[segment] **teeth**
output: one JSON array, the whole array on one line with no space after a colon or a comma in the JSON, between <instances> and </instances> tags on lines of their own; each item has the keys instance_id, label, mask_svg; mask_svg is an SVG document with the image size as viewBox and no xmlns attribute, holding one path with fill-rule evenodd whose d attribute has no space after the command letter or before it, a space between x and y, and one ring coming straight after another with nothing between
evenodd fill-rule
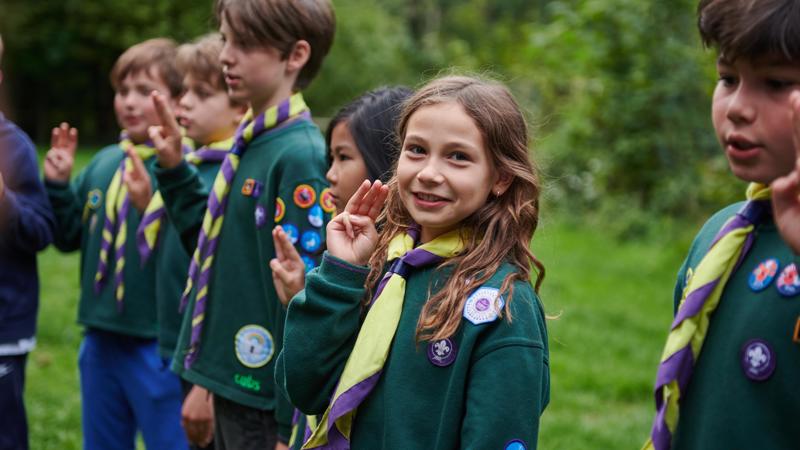
<instances>
[{"instance_id":1,"label":"teeth","mask_svg":"<svg viewBox=\"0 0 800 450\"><path fill-rule=\"evenodd\" d=\"M430 194L426 194L420 193L416 195L420 198L420 199L428 201L437 201L442 199L443 198Z\"/></svg>"}]
</instances>

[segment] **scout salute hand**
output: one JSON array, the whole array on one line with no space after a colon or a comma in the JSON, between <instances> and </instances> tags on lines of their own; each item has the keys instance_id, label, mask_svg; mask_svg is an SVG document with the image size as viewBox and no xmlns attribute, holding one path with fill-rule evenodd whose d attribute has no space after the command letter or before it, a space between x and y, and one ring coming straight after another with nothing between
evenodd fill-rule
<instances>
[{"instance_id":1,"label":"scout salute hand","mask_svg":"<svg viewBox=\"0 0 800 450\"><path fill-rule=\"evenodd\" d=\"M272 271L273 282L280 301L283 306L287 306L292 297L304 288L305 278L305 265L303 261L286 233L281 226L276 226L272 233L276 256L270 261L269 265Z\"/></svg>"},{"instance_id":2,"label":"scout salute hand","mask_svg":"<svg viewBox=\"0 0 800 450\"><path fill-rule=\"evenodd\" d=\"M378 241L378 235L374 223L384 204L388 195L388 188L378 180L371 184L369 180L365 180L348 202L344 212L335 217L327 226L327 247L330 254L352 264L361 265L366 265L375 249Z\"/></svg>"},{"instance_id":3,"label":"scout salute hand","mask_svg":"<svg viewBox=\"0 0 800 450\"><path fill-rule=\"evenodd\" d=\"M156 149L156 153L159 165L163 168L170 169L179 165L183 161L182 142L182 133L172 111L163 95L155 91L150 94L161 124L158 126L152 126L148 129L148 133Z\"/></svg>"},{"instance_id":4,"label":"scout salute hand","mask_svg":"<svg viewBox=\"0 0 800 450\"><path fill-rule=\"evenodd\" d=\"M77 146L78 132L76 128L70 128L67 122L62 122L59 127L53 128L51 138L51 149L47 152L44 164L44 175L47 180L67 183L69 181L74 162L74 157Z\"/></svg>"},{"instance_id":5,"label":"scout salute hand","mask_svg":"<svg viewBox=\"0 0 800 450\"><path fill-rule=\"evenodd\" d=\"M124 181L128 189L128 194L132 205L141 213L145 211L153 195L151 184L151 179L140 156L136 152L134 148L129 148L126 152L132 163L130 170L126 171L124 175Z\"/></svg>"},{"instance_id":6,"label":"scout salute hand","mask_svg":"<svg viewBox=\"0 0 800 450\"><path fill-rule=\"evenodd\" d=\"M776 179L771 185L774 216L780 232L785 242L791 247L795 254L800 254L800 91L795 91L790 98L793 117L793 135L797 158L794 170L784 177Z\"/></svg>"}]
</instances>

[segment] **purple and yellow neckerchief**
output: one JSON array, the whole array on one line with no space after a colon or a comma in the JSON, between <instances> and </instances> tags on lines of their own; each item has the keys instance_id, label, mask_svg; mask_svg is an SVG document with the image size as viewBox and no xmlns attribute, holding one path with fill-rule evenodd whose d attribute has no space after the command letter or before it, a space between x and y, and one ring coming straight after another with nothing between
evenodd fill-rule
<instances>
[{"instance_id":1,"label":"purple and yellow neckerchief","mask_svg":"<svg viewBox=\"0 0 800 450\"><path fill-rule=\"evenodd\" d=\"M127 132L123 130L120 136L119 146L123 152L123 158L108 187L106 193L105 214L98 265L94 280L94 287L95 293L99 293L107 282L109 274L109 259L113 255L115 260L114 269L114 294L118 311L122 312L124 295L124 287L123 274L125 263L125 246L127 238L127 216L130 209L130 201L127 187L124 181L124 173L132 169L132 162L125 152L132 148L142 160L146 160L154 156L155 150L151 142L135 145L130 139Z\"/></svg>"},{"instance_id":2,"label":"purple and yellow neckerchief","mask_svg":"<svg viewBox=\"0 0 800 450\"><path fill-rule=\"evenodd\" d=\"M310 119L310 113L301 93L296 93L289 98L263 112L254 118L252 110L247 112L235 135L233 146L226 156L216 177L207 202L207 209L203 219L196 249L191 260L186 287L182 296L179 309L183 310L193 289L197 292L192 315L190 343L184 362L184 367L189 369L198 356L201 334L208 296L208 286L212 271L215 252L217 247L232 183L240 162L250 143L257 137L265 133L276 130L283 124L294 119L301 118Z\"/></svg>"},{"instance_id":3,"label":"purple and yellow neckerchief","mask_svg":"<svg viewBox=\"0 0 800 450\"><path fill-rule=\"evenodd\" d=\"M747 202L736 215L726 222L717 234L710 247L687 282L662 355L655 386L656 414L649 439L642 449L666 450L671 448L672 438L678 425L681 396L685 393L708 331L710 318L717 307L726 284L753 244L756 225L769 210L770 188L761 184L751 183L747 190Z\"/></svg>"},{"instance_id":4,"label":"purple and yellow neckerchief","mask_svg":"<svg viewBox=\"0 0 800 450\"><path fill-rule=\"evenodd\" d=\"M160 192L156 190L144 213L136 234L137 244L142 265L146 263L158 244L162 225L166 212L164 202ZM219 163L224 160L233 143L233 137L222 141L215 142L188 153L183 158L188 162L196 166L206 163Z\"/></svg>"},{"instance_id":5,"label":"purple and yellow neckerchief","mask_svg":"<svg viewBox=\"0 0 800 450\"><path fill-rule=\"evenodd\" d=\"M394 261L378 285L370 308L358 333L354 347L348 358L329 406L302 449L349 449L352 425L357 408L370 393L379 380L396 332L403 306L407 279L412 270L440 263L459 254L464 247L459 228L449 232L415 248L419 238L419 229L415 227L396 236L390 241L387 256L387 261Z\"/></svg>"}]
</instances>

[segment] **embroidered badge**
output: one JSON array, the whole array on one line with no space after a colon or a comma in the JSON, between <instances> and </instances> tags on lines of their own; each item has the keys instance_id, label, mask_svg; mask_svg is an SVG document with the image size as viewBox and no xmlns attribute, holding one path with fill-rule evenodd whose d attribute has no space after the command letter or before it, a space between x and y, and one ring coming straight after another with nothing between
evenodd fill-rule
<instances>
[{"instance_id":1,"label":"embroidered badge","mask_svg":"<svg viewBox=\"0 0 800 450\"><path fill-rule=\"evenodd\" d=\"M246 389L251 390L258 392L261 388L260 382L252 377L252 375L243 375L238 373L234 375L234 382L238 385Z\"/></svg>"},{"instance_id":2,"label":"embroidered badge","mask_svg":"<svg viewBox=\"0 0 800 450\"><path fill-rule=\"evenodd\" d=\"M321 237L319 233L315 231L307 231L302 234L302 236L300 240L302 249L309 253L315 253L321 248L322 242Z\"/></svg>"},{"instance_id":3,"label":"embroidered badge","mask_svg":"<svg viewBox=\"0 0 800 450\"><path fill-rule=\"evenodd\" d=\"M299 236L299 232L296 226L295 225L288 223L280 225L293 245L297 243Z\"/></svg>"},{"instance_id":4,"label":"embroidered badge","mask_svg":"<svg viewBox=\"0 0 800 450\"><path fill-rule=\"evenodd\" d=\"M323 210L319 205L315 205L309 209L308 216L308 220L311 225L318 228L322 227L324 221L323 216Z\"/></svg>"},{"instance_id":5,"label":"embroidered badge","mask_svg":"<svg viewBox=\"0 0 800 450\"><path fill-rule=\"evenodd\" d=\"M264 328L258 325L252 324L243 327L235 334L235 350L236 356L240 363L245 366L251 368L260 368L267 364L273 356L274 348L274 343L271 334Z\"/></svg>"},{"instance_id":6,"label":"embroidered badge","mask_svg":"<svg viewBox=\"0 0 800 450\"><path fill-rule=\"evenodd\" d=\"M94 189L87 193L87 205L90 209L94 210L98 209L101 203L102 197L102 191L98 189Z\"/></svg>"},{"instance_id":7,"label":"embroidered badge","mask_svg":"<svg viewBox=\"0 0 800 450\"><path fill-rule=\"evenodd\" d=\"M510 441L509 441L504 448L504 450L527 450L527 448L523 440L515 439Z\"/></svg>"},{"instance_id":8,"label":"embroidered badge","mask_svg":"<svg viewBox=\"0 0 800 450\"><path fill-rule=\"evenodd\" d=\"M766 288L773 280L779 268L779 264L778 260L774 258L770 258L758 264L751 274L748 280L749 287L755 292L758 292Z\"/></svg>"},{"instance_id":9,"label":"embroidered badge","mask_svg":"<svg viewBox=\"0 0 800 450\"><path fill-rule=\"evenodd\" d=\"M499 294L499 290L495 288L481 287L469 296L465 304L463 315L466 319L476 325L494 321L498 316L498 310L504 306L504 300Z\"/></svg>"},{"instance_id":10,"label":"embroidered badge","mask_svg":"<svg viewBox=\"0 0 800 450\"><path fill-rule=\"evenodd\" d=\"M257 228L262 228L266 224L267 220L267 215L264 206L260 204L256 205L254 214L255 218L255 223Z\"/></svg>"},{"instance_id":11,"label":"embroidered badge","mask_svg":"<svg viewBox=\"0 0 800 450\"><path fill-rule=\"evenodd\" d=\"M285 215L286 209L285 204L282 199L278 197L277 199L276 197L276 205L274 219L275 223L277 223L281 221Z\"/></svg>"},{"instance_id":12,"label":"embroidered badge","mask_svg":"<svg viewBox=\"0 0 800 450\"><path fill-rule=\"evenodd\" d=\"M305 184L301 184L296 187L294 191L293 198L295 204L299 207L304 209L309 207L315 202L316 198L316 194L312 186Z\"/></svg>"},{"instance_id":13,"label":"embroidered badge","mask_svg":"<svg viewBox=\"0 0 800 450\"><path fill-rule=\"evenodd\" d=\"M247 196L252 196L256 185L256 180L252 179L253 178L249 178L247 179L246 179L242 187L241 191L242 195Z\"/></svg>"},{"instance_id":14,"label":"embroidered badge","mask_svg":"<svg viewBox=\"0 0 800 450\"><path fill-rule=\"evenodd\" d=\"M775 356L772 349L766 341L759 339L754 339L745 343L741 352L741 362L743 371L748 378L754 381L763 381L769 378L775 370L776 364Z\"/></svg>"},{"instance_id":15,"label":"embroidered badge","mask_svg":"<svg viewBox=\"0 0 800 450\"><path fill-rule=\"evenodd\" d=\"M307 273L313 269L316 265L316 263L314 259L309 256L305 255L302 255L301 258L305 266L305 273Z\"/></svg>"},{"instance_id":16,"label":"embroidered badge","mask_svg":"<svg viewBox=\"0 0 800 450\"><path fill-rule=\"evenodd\" d=\"M785 297L792 297L800 293L800 277L798 277L797 267L793 262L786 267L784 269L778 277L776 284L778 292Z\"/></svg>"},{"instance_id":17,"label":"embroidered badge","mask_svg":"<svg viewBox=\"0 0 800 450\"><path fill-rule=\"evenodd\" d=\"M320 195L320 205L323 210L327 213L333 213L335 210L335 204L333 196L330 188L325 188Z\"/></svg>"},{"instance_id":18,"label":"embroidered badge","mask_svg":"<svg viewBox=\"0 0 800 450\"><path fill-rule=\"evenodd\" d=\"M260 197L263 191L263 183L260 182L256 180L254 183L251 196L255 198L256 198Z\"/></svg>"},{"instance_id":19,"label":"embroidered badge","mask_svg":"<svg viewBox=\"0 0 800 450\"><path fill-rule=\"evenodd\" d=\"M429 343L427 351L427 355L430 362L439 367L444 367L448 366L454 362L456 357L457 351L456 345L449 339L443 339Z\"/></svg>"}]
</instances>

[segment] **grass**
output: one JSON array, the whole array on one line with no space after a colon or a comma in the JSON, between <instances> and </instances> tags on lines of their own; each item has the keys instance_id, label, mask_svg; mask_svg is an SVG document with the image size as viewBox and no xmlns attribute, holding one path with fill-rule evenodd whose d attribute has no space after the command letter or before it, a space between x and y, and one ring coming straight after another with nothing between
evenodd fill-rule
<instances>
[{"instance_id":1,"label":"grass","mask_svg":"<svg viewBox=\"0 0 800 450\"><path fill-rule=\"evenodd\" d=\"M551 401L542 418L539 449L600 449L639 448L648 434L653 412L652 389L656 366L671 318L672 300L671 295L676 272L689 243L686 236L664 241L649 240L618 242L596 227L573 225L551 216L542 226L534 241L534 250L547 267L547 274L541 295L548 313L559 317L548 322L550 343ZM37 349L29 360L26 394L32 449L79 449L81 445L79 388L76 361L82 331L75 323L77 306L79 257L76 253L64 255L50 248L39 257L42 292ZM78 166L85 164L90 155L80 152Z\"/></svg>"}]
</instances>

